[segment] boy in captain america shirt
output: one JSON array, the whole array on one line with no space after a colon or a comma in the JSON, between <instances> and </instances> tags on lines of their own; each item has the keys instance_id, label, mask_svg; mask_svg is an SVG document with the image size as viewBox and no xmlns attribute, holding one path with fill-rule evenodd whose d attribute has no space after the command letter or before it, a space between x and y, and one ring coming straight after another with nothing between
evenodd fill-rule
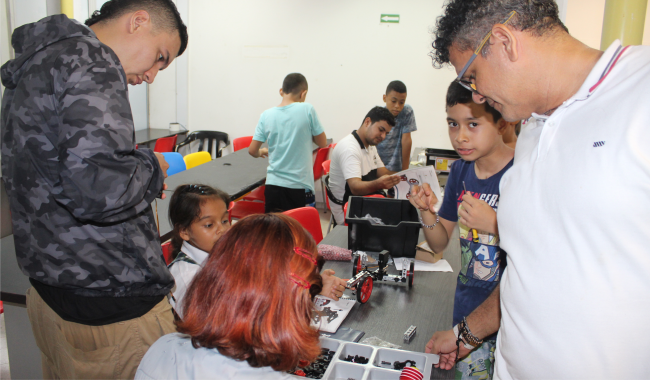
<instances>
[{"instance_id":1,"label":"boy in captain america shirt","mask_svg":"<svg viewBox=\"0 0 650 380\"><path fill-rule=\"evenodd\" d=\"M505 254L500 250L496 214L499 198L499 183L504 173L513 165L514 150L504 143L502 136L509 126L500 113L486 103L478 104L473 102L471 92L454 81L448 89L446 104L447 118L451 143L462 159L455 162L451 168L442 205L437 214L432 208L438 201L428 185L413 186L409 201L421 211L421 221L428 244L436 252L443 252L457 224L459 229L461 253L461 267L457 282L453 311L454 336L459 337L458 326L470 313L493 293L498 297L498 286L505 263ZM456 379L492 379L496 337L494 333L474 346L463 340L464 347L473 349L469 355L456 364Z\"/></svg>"}]
</instances>

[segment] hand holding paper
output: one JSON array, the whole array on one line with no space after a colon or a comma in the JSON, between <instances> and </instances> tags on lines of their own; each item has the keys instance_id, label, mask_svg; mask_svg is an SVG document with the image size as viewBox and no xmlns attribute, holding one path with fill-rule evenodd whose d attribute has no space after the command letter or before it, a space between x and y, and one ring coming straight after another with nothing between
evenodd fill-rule
<instances>
[{"instance_id":1,"label":"hand holding paper","mask_svg":"<svg viewBox=\"0 0 650 380\"><path fill-rule=\"evenodd\" d=\"M417 193L419 196L419 204L415 204L411 201L413 205L421 210L429 210L434 213L440 207L442 198L440 186L435 171L431 165L426 167L410 169L394 174L399 177L400 181L394 188L396 199L409 199Z\"/></svg>"}]
</instances>

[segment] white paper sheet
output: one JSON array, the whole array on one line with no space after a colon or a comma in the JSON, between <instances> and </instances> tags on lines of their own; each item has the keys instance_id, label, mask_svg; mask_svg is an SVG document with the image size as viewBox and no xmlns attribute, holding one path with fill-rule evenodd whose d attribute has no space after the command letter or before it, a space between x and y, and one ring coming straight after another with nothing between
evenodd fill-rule
<instances>
[{"instance_id":1,"label":"white paper sheet","mask_svg":"<svg viewBox=\"0 0 650 380\"><path fill-rule=\"evenodd\" d=\"M337 301L320 295L315 297L314 301L316 312L319 313L312 321L311 325L321 331L331 333L335 333L343 321L349 313L352 307L356 304L356 300L352 299L340 299Z\"/></svg>"},{"instance_id":2,"label":"white paper sheet","mask_svg":"<svg viewBox=\"0 0 650 380\"><path fill-rule=\"evenodd\" d=\"M434 166L426 166L424 167L408 169L394 174L401 177L401 181L393 188L395 192L395 199L408 199L410 195L410 190L413 185L421 185L424 183L428 183L436 196L438 200L438 202L435 207L436 212L439 209L442 203L442 198L441 191L437 176L433 167Z\"/></svg>"},{"instance_id":3,"label":"white paper sheet","mask_svg":"<svg viewBox=\"0 0 650 380\"><path fill-rule=\"evenodd\" d=\"M453 270L448 262L444 259L440 259L435 263L430 263L423 261L419 260L415 260L415 265L414 267L415 271L428 271L449 272L453 272ZM412 259L408 258L394 258L394 261L396 269L401 271L404 266L409 266Z\"/></svg>"}]
</instances>

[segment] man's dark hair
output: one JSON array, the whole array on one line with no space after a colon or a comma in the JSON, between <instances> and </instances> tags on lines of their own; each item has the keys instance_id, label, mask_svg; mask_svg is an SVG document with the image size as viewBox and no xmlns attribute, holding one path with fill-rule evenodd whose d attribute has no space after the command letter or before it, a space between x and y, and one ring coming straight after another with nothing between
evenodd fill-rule
<instances>
[{"instance_id":1,"label":"man's dark hair","mask_svg":"<svg viewBox=\"0 0 650 380\"><path fill-rule=\"evenodd\" d=\"M181 18L180 14L172 0L110 0L103 4L100 10L93 12L92 16L85 21L85 25L90 26L100 22L116 19L128 13L140 10L144 10L150 14L154 28L158 28L171 33L178 31L180 37L181 43L177 56L180 56L186 49L188 42L188 37L187 28Z\"/></svg>"},{"instance_id":2,"label":"man's dark hair","mask_svg":"<svg viewBox=\"0 0 650 380\"><path fill-rule=\"evenodd\" d=\"M445 7L444 14L438 17L433 33L434 37L433 48L431 55L434 67L440 68L449 62L449 50L454 42L461 51L476 49L482 39L491 29L495 24L502 23L513 10L516 14L507 24L520 32L527 30L539 37L550 31L554 32L559 29L569 32L561 21L555 0L449 0ZM489 51L489 43L484 46L481 53L484 57Z\"/></svg>"},{"instance_id":3,"label":"man's dark hair","mask_svg":"<svg viewBox=\"0 0 650 380\"><path fill-rule=\"evenodd\" d=\"M303 74L297 73L291 73L286 76L283 82L282 90L284 94L298 95L303 91L308 89L308 84L306 79Z\"/></svg>"},{"instance_id":4,"label":"man's dark hair","mask_svg":"<svg viewBox=\"0 0 650 380\"><path fill-rule=\"evenodd\" d=\"M396 80L389 83L386 89L386 95L387 95L392 91L394 91L401 94L408 92L404 83L398 80Z\"/></svg>"},{"instance_id":5,"label":"man's dark hair","mask_svg":"<svg viewBox=\"0 0 650 380\"><path fill-rule=\"evenodd\" d=\"M450 84L447 92L446 99L446 104L447 108L453 107L458 104L467 104L474 103L472 96L472 92L465 88L461 85L455 81ZM487 102L484 102L483 105L486 111L491 114L495 123L499 121L502 117L501 113L494 108L490 106Z\"/></svg>"},{"instance_id":6,"label":"man's dark hair","mask_svg":"<svg viewBox=\"0 0 650 380\"><path fill-rule=\"evenodd\" d=\"M381 121L386 121L391 127L395 127L395 119L391 112L387 108L379 106L375 106L366 115L363 120L365 121L366 118L370 118L372 124Z\"/></svg>"}]
</instances>

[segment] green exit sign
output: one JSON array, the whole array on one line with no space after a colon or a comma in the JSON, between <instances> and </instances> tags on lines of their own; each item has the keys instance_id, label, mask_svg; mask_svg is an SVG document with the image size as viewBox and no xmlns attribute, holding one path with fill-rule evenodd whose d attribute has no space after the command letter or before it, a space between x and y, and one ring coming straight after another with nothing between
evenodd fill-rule
<instances>
[{"instance_id":1,"label":"green exit sign","mask_svg":"<svg viewBox=\"0 0 650 380\"><path fill-rule=\"evenodd\" d=\"M399 14L381 14L380 21L380 23L399 23L400 19L400 18Z\"/></svg>"}]
</instances>

